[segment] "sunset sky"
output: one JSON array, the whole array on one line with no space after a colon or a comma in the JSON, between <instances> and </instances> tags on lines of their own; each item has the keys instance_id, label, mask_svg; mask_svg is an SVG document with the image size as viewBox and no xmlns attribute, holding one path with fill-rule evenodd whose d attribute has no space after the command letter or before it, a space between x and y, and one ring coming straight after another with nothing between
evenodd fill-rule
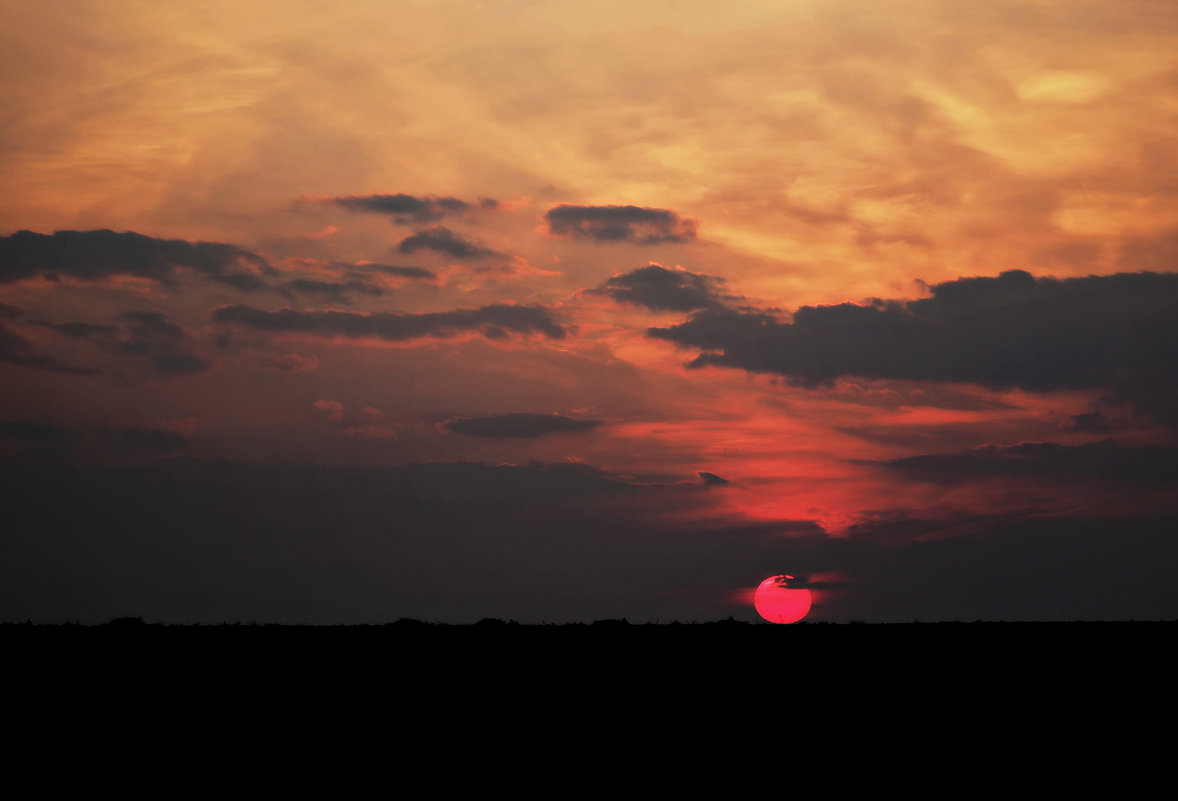
<instances>
[{"instance_id":1,"label":"sunset sky","mask_svg":"<svg viewBox=\"0 0 1178 801\"><path fill-rule=\"evenodd\" d=\"M757 619L750 595L764 577L790 572L814 590L810 621L1178 619L1178 72L1178 12L1171 0L743 0L722 4L692 0L249 0L0 0L0 463L5 524L0 539L0 619L97 622L125 614L163 621L378 622L406 617L458 623L494 616L524 621Z\"/></svg>"}]
</instances>

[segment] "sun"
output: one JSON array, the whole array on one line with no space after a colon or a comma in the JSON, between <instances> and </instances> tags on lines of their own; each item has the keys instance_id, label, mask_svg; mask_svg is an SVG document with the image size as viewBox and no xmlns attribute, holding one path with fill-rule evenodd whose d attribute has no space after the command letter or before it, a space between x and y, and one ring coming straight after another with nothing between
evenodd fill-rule
<instances>
[{"instance_id":1,"label":"sun","mask_svg":"<svg viewBox=\"0 0 1178 801\"><path fill-rule=\"evenodd\" d=\"M811 609L812 599L811 591L804 587L790 586L802 583L790 575L779 575L763 579L754 594L754 605L758 613L767 621L779 624L789 624L803 619Z\"/></svg>"}]
</instances>

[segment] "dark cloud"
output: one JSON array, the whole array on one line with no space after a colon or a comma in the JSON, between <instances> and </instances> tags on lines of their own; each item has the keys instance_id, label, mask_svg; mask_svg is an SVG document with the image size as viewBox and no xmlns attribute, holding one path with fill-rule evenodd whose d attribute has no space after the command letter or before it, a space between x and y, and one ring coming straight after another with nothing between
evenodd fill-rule
<instances>
[{"instance_id":1,"label":"dark cloud","mask_svg":"<svg viewBox=\"0 0 1178 801\"><path fill-rule=\"evenodd\" d=\"M2 303L0 303L0 319L12 319L22 314L23 310L18 306Z\"/></svg>"},{"instance_id":2,"label":"dark cloud","mask_svg":"<svg viewBox=\"0 0 1178 801\"><path fill-rule=\"evenodd\" d=\"M385 289L362 280L352 279L338 282L309 279L296 279L286 283L285 288L294 292L319 298L327 301L348 302L351 295L358 294L372 296L384 295Z\"/></svg>"},{"instance_id":3,"label":"dark cloud","mask_svg":"<svg viewBox=\"0 0 1178 801\"><path fill-rule=\"evenodd\" d=\"M677 344L706 350L741 351L748 347L746 343L757 341L780 327L777 317L769 313L714 307L695 312L686 322L667 328L650 328L647 332L648 336L672 341ZM701 366L702 356L690 366Z\"/></svg>"},{"instance_id":4,"label":"dark cloud","mask_svg":"<svg viewBox=\"0 0 1178 801\"><path fill-rule=\"evenodd\" d=\"M933 483L954 484L981 479L1023 480L1030 477L1070 482L1121 482L1149 486L1172 486L1178 473L1178 448L1163 446L1134 446L1105 441L1080 445L1066 445L1049 442L1023 443L1011 446L987 445L956 453L920 455L876 463L886 468L903 472L909 478Z\"/></svg>"},{"instance_id":5,"label":"dark cloud","mask_svg":"<svg viewBox=\"0 0 1178 801\"><path fill-rule=\"evenodd\" d=\"M996 388L1016 386L1033 390L1123 387L1127 376L1143 377L1142 391L1171 392L1178 382L1178 274L1131 273L1060 280L1034 277L1024 271L1011 271L994 278L966 278L931 286L931 297L913 301L881 301L797 309L791 322L782 322L764 312L704 308L680 325L649 330L648 335L704 350L691 366L720 366L785 375L805 384L818 384L844 375L885 378L970 382Z\"/></svg>"},{"instance_id":6,"label":"dark cloud","mask_svg":"<svg viewBox=\"0 0 1178 801\"><path fill-rule=\"evenodd\" d=\"M456 258L475 258L498 255L495 251L487 248L480 243L468 239L442 226L437 226L414 233L403 239L398 246L398 250L405 253L412 253L422 249L432 250Z\"/></svg>"},{"instance_id":7,"label":"dark cloud","mask_svg":"<svg viewBox=\"0 0 1178 801\"><path fill-rule=\"evenodd\" d=\"M76 367L63 363L53 356L41 353L24 337L7 325L0 323L0 364L5 363L62 373L82 375L95 375L99 373L98 369Z\"/></svg>"},{"instance_id":8,"label":"dark cloud","mask_svg":"<svg viewBox=\"0 0 1178 801\"><path fill-rule=\"evenodd\" d=\"M833 429L857 438L898 447L904 452L942 452L967 448L994 438L997 431L993 422L980 419L973 422L956 421L949 423L944 422L899 424L894 421L883 421L858 425L834 426Z\"/></svg>"},{"instance_id":9,"label":"dark cloud","mask_svg":"<svg viewBox=\"0 0 1178 801\"><path fill-rule=\"evenodd\" d=\"M329 266L334 269L343 270L357 277L369 272L375 272L394 277L412 280L420 280L431 281L436 279L436 275L430 270L418 267L388 265L373 263L359 264L332 262Z\"/></svg>"},{"instance_id":10,"label":"dark cloud","mask_svg":"<svg viewBox=\"0 0 1178 801\"><path fill-rule=\"evenodd\" d=\"M707 486L642 484L587 467L538 465L422 464L391 468L268 465L177 458L93 468L49 461L33 462L19 453L0 458L0 485L5 489L1 616L7 620L98 622L129 613L154 621L341 623L385 622L403 617L469 623L489 616L532 622L628 618L633 621L756 619L750 604L733 599L735 590L751 590L765 577L788 572L817 592L813 619L882 621L1178 619L1178 545L1172 518L993 518L973 536L938 536L970 522L956 513L865 518L853 536L829 537L807 520L716 527L684 513L707 498ZM898 536L900 526L930 538L922 543Z\"/></svg>"},{"instance_id":11,"label":"dark cloud","mask_svg":"<svg viewBox=\"0 0 1178 801\"><path fill-rule=\"evenodd\" d=\"M346 302L354 295L380 296L387 290L373 281L380 275L405 281L435 281L437 276L431 271L423 268L377 264L356 264L341 262L331 262L326 268L339 274L342 280L325 280L318 277L298 278L282 283L273 283L257 273L240 272L209 275L209 280L228 285L244 292L271 291L289 297L294 293L312 296L331 301Z\"/></svg>"},{"instance_id":12,"label":"dark cloud","mask_svg":"<svg viewBox=\"0 0 1178 801\"><path fill-rule=\"evenodd\" d=\"M60 464L107 466L154 459L179 453L188 449L192 443L188 436L164 424L153 426L128 426L122 427L103 425L65 426L39 421L0 421L0 470L8 459L11 468L14 460L30 460L28 464Z\"/></svg>"},{"instance_id":13,"label":"dark cloud","mask_svg":"<svg viewBox=\"0 0 1178 801\"><path fill-rule=\"evenodd\" d=\"M1174 519L1011 517L986 521L985 528L966 536L942 536L957 532L962 522L954 514L944 519L912 520L930 539L889 546L871 535L790 543L790 564L812 572L836 571L843 585L826 597L842 619L893 622L928 621L975 621L1169 620L1178 617L1178 595L1172 590L1178 580L1178 537L1173 537Z\"/></svg>"},{"instance_id":14,"label":"dark cloud","mask_svg":"<svg viewBox=\"0 0 1178 801\"><path fill-rule=\"evenodd\" d=\"M500 339L512 334L540 334L553 339L563 338L567 333L553 318L549 310L539 306L493 305L436 313L356 313L330 310L324 311L304 311L289 309L267 311L243 305L218 307L211 312L210 319L268 331L351 337L355 338L374 337L391 341L404 341L427 337L449 338L473 331L491 339Z\"/></svg>"},{"instance_id":15,"label":"dark cloud","mask_svg":"<svg viewBox=\"0 0 1178 801\"><path fill-rule=\"evenodd\" d=\"M792 589L815 588L816 583L812 582L809 577L786 574L774 577L774 585Z\"/></svg>"},{"instance_id":16,"label":"dark cloud","mask_svg":"<svg viewBox=\"0 0 1178 801\"><path fill-rule=\"evenodd\" d=\"M315 356L306 356L294 353L276 353L262 352L255 355L255 362L261 369L282 372L305 372L312 371L318 368L319 362Z\"/></svg>"},{"instance_id":17,"label":"dark cloud","mask_svg":"<svg viewBox=\"0 0 1178 801\"><path fill-rule=\"evenodd\" d=\"M469 418L455 418L444 423L444 427L451 432L479 437L503 439L512 438L534 438L550 434L587 432L602 425L602 420L572 418L556 414L510 413L506 414Z\"/></svg>"},{"instance_id":18,"label":"dark cloud","mask_svg":"<svg viewBox=\"0 0 1178 801\"><path fill-rule=\"evenodd\" d=\"M60 442L66 435L66 431L61 427L48 423L32 421L0 421L0 440L8 442L26 444L50 444Z\"/></svg>"},{"instance_id":19,"label":"dark cloud","mask_svg":"<svg viewBox=\"0 0 1178 801\"><path fill-rule=\"evenodd\" d=\"M33 324L47 328L70 339L91 340L114 335L120 330L118 327L76 322L54 324L42 321L34 321Z\"/></svg>"},{"instance_id":20,"label":"dark cloud","mask_svg":"<svg viewBox=\"0 0 1178 801\"><path fill-rule=\"evenodd\" d=\"M843 403L886 408L915 407L930 407L976 411L1011 409L1016 407L986 391L975 388L943 384L930 384L926 382L907 382L894 379L870 379L856 378L838 382L824 391L823 396Z\"/></svg>"},{"instance_id":21,"label":"dark cloud","mask_svg":"<svg viewBox=\"0 0 1178 801\"><path fill-rule=\"evenodd\" d=\"M977 535L984 532L987 526L1000 526L1010 520L1010 516L1005 514L985 514L959 509L914 509L860 510L854 514L855 521L844 529L844 536L866 542L901 546L915 542L922 542L926 538L939 538L947 536Z\"/></svg>"},{"instance_id":22,"label":"dark cloud","mask_svg":"<svg viewBox=\"0 0 1178 801\"><path fill-rule=\"evenodd\" d=\"M123 429L118 433L117 442L120 447L129 450L160 455L172 453L185 449L189 444L188 438L176 432L150 428L128 427Z\"/></svg>"},{"instance_id":23,"label":"dark cloud","mask_svg":"<svg viewBox=\"0 0 1178 801\"><path fill-rule=\"evenodd\" d=\"M157 341L176 342L182 341L185 336L184 329L162 312L154 311L128 311L119 315L120 319L126 322L134 335L141 338Z\"/></svg>"},{"instance_id":24,"label":"dark cloud","mask_svg":"<svg viewBox=\"0 0 1178 801\"><path fill-rule=\"evenodd\" d=\"M197 621L249 620L309 623L385 622L405 617L464 623L495 616L535 622L629 616L639 619L717 619L742 610L725 596L759 575L758 546L741 548L737 539L656 520L650 512L668 508L682 510L704 498L700 487L640 485L596 469L570 465L489 466L478 464L426 464L391 468L280 466L173 458L113 467L30 469L28 461L0 459L0 481L6 489L4 555L0 562L4 620L99 620L130 613L153 619ZM769 535L753 532L758 544Z\"/></svg>"},{"instance_id":25,"label":"dark cloud","mask_svg":"<svg viewBox=\"0 0 1178 801\"><path fill-rule=\"evenodd\" d=\"M724 293L724 279L683 270L671 270L652 263L646 267L638 268L628 273L613 276L595 292L609 296L616 301L640 305L658 311L689 311L720 307L721 299L729 297Z\"/></svg>"},{"instance_id":26,"label":"dark cloud","mask_svg":"<svg viewBox=\"0 0 1178 801\"><path fill-rule=\"evenodd\" d=\"M156 311L132 311L123 313L120 318L126 325L125 333L117 347L121 352L138 358L151 372L160 377L177 377L202 372L210 368L211 363L189 351L189 338L184 329L164 314Z\"/></svg>"},{"instance_id":27,"label":"dark cloud","mask_svg":"<svg viewBox=\"0 0 1178 801\"><path fill-rule=\"evenodd\" d=\"M399 225L437 221L447 215L466 212L472 208L471 204L454 197L442 197L430 195L419 197L399 193L336 197L326 200L353 211L384 214L392 217ZM490 199L481 199L478 204L479 208L492 209L498 207L498 202Z\"/></svg>"},{"instance_id":28,"label":"dark cloud","mask_svg":"<svg viewBox=\"0 0 1178 801\"><path fill-rule=\"evenodd\" d=\"M1112 429L1112 423L1106 416L1099 411L1094 411L1070 416L1064 420L1061 426L1063 430L1087 433L1109 433Z\"/></svg>"},{"instance_id":29,"label":"dark cloud","mask_svg":"<svg viewBox=\"0 0 1178 801\"><path fill-rule=\"evenodd\" d=\"M211 363L192 352L192 339L183 328L165 314L157 311L129 311L118 315L116 326L77 322L55 323L31 320L30 325L51 331L60 337L87 343L102 353L129 358L132 363L156 377L168 378L198 373L211 368ZM84 375L96 375L105 371L97 368L69 366L53 356L37 352L25 338L0 324L0 361L54 371ZM119 375L121 371L114 369L112 374Z\"/></svg>"},{"instance_id":30,"label":"dark cloud","mask_svg":"<svg viewBox=\"0 0 1178 801\"><path fill-rule=\"evenodd\" d=\"M63 275L83 280L94 281L118 275L135 276L170 283L175 280L179 269L190 269L208 276L219 276L221 281L245 267L268 269L265 260L246 250L230 244L159 239L132 232L116 232L108 230L58 231L50 235L21 231L0 239L0 283L7 283L40 275L53 280Z\"/></svg>"},{"instance_id":31,"label":"dark cloud","mask_svg":"<svg viewBox=\"0 0 1178 801\"><path fill-rule=\"evenodd\" d=\"M235 273L233 274L220 274L208 276L211 280L231 286L241 291L250 292L273 288L259 276L249 273Z\"/></svg>"},{"instance_id":32,"label":"dark cloud","mask_svg":"<svg viewBox=\"0 0 1178 801\"><path fill-rule=\"evenodd\" d=\"M604 242L628 242L634 244L684 243L694 240L698 223L694 220L682 219L672 210L631 206L581 206L562 204L549 209L545 216L549 233L554 236L587 239Z\"/></svg>"},{"instance_id":33,"label":"dark cloud","mask_svg":"<svg viewBox=\"0 0 1178 801\"><path fill-rule=\"evenodd\" d=\"M730 483L729 480L710 472L701 471L697 474L707 485L725 485Z\"/></svg>"}]
</instances>

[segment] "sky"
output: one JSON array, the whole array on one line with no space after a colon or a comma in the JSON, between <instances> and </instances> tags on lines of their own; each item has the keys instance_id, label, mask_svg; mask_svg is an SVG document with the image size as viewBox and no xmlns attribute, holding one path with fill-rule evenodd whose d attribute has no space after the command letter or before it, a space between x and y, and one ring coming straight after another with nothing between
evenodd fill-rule
<instances>
[{"instance_id":1,"label":"sky","mask_svg":"<svg viewBox=\"0 0 1178 801\"><path fill-rule=\"evenodd\" d=\"M1178 619L1178 16L1169 0L888 0L697 1L452 0L0 1L0 515L0 620L96 622L127 615L168 622L372 623L407 617L458 624L492 616L524 622L757 620L751 593L765 577L787 573L814 595L809 621Z\"/></svg>"}]
</instances>

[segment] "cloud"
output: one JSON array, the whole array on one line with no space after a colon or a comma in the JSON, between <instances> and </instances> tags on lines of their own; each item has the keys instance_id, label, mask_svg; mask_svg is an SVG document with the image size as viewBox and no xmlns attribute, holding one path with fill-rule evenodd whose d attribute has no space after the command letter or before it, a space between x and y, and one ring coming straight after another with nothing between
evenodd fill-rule
<instances>
[{"instance_id":1,"label":"cloud","mask_svg":"<svg viewBox=\"0 0 1178 801\"><path fill-rule=\"evenodd\" d=\"M551 339L560 339L566 336L565 329L554 320L550 311L544 307L496 304L473 309L465 309L436 313L356 313L332 310L322 311L305 311L289 309L267 311L244 305L221 306L210 313L212 321L230 323L267 331L361 338L373 337L390 341L406 341L428 337L451 338L471 331L490 339L501 339L511 334L540 334Z\"/></svg>"},{"instance_id":2,"label":"cloud","mask_svg":"<svg viewBox=\"0 0 1178 801\"><path fill-rule=\"evenodd\" d=\"M1011 519L1009 512L986 514L959 508L938 508L908 509L878 509L858 510L854 515L854 522L846 526L842 532L843 536L867 543L875 543L902 546L911 543L950 536L968 536L985 530L987 526L999 526Z\"/></svg>"},{"instance_id":3,"label":"cloud","mask_svg":"<svg viewBox=\"0 0 1178 801\"><path fill-rule=\"evenodd\" d=\"M161 455L178 452L188 447L190 443L188 438L177 432L152 428L126 427L119 432L117 443L121 448L131 451Z\"/></svg>"},{"instance_id":4,"label":"cloud","mask_svg":"<svg viewBox=\"0 0 1178 801\"><path fill-rule=\"evenodd\" d=\"M842 376L851 376L978 383L993 388L1020 387L1033 390L1127 387L1126 377L1145 378L1143 391L1171 391L1178 383L1178 274L1131 273L1068 279L1036 278L1023 271L1009 271L997 277L964 278L931 286L932 297L911 301L878 301L798 309L789 323L762 312L704 308L679 325L648 330L649 336L704 350L690 366L720 366L785 375L805 384L818 384Z\"/></svg>"},{"instance_id":5,"label":"cloud","mask_svg":"<svg viewBox=\"0 0 1178 801\"><path fill-rule=\"evenodd\" d=\"M667 328L649 328L646 334L653 338L670 340L680 345L700 348L708 351L739 352L748 347L747 343L758 340L779 326L778 320L774 315L762 312L736 310L719 307L703 309L693 314L686 322ZM702 356L690 366L701 366ZM751 366L744 368L755 371Z\"/></svg>"},{"instance_id":6,"label":"cloud","mask_svg":"<svg viewBox=\"0 0 1178 801\"><path fill-rule=\"evenodd\" d=\"M117 348L124 353L136 357L155 374L160 377L176 377L203 372L212 366L210 362L192 353L188 348L189 339L184 329L163 313L156 311L129 311L119 316L126 324L126 331Z\"/></svg>"},{"instance_id":7,"label":"cloud","mask_svg":"<svg viewBox=\"0 0 1178 801\"><path fill-rule=\"evenodd\" d=\"M437 277L433 271L424 268L367 263L351 263L334 261L323 265L307 260L320 270L325 269L339 275L339 280L325 280L318 271L308 276L295 278L284 283L272 283L258 273L240 272L208 275L209 280L227 285L244 292L270 291L289 297L294 293L311 296L327 301L349 303L352 295L382 296L388 289L387 284L395 285L409 281L436 281Z\"/></svg>"},{"instance_id":8,"label":"cloud","mask_svg":"<svg viewBox=\"0 0 1178 801\"><path fill-rule=\"evenodd\" d=\"M395 426L383 422L385 415L380 409L368 405L359 412L347 412L342 402L328 399L320 399L311 404L312 408L323 415L322 419L333 424L340 434L351 439L373 441L395 439L399 436Z\"/></svg>"},{"instance_id":9,"label":"cloud","mask_svg":"<svg viewBox=\"0 0 1178 801\"><path fill-rule=\"evenodd\" d=\"M77 322L56 323L34 320L30 324L50 331L66 339L89 343L100 351L128 357L157 377L176 377L206 371L212 364L191 351L191 339L186 331L164 313L157 311L128 311L117 316L118 325L105 325ZM63 365L54 357L32 354L30 344L12 331L6 341L4 331L0 330L0 360L63 372L92 375L104 372L96 368L80 368Z\"/></svg>"},{"instance_id":10,"label":"cloud","mask_svg":"<svg viewBox=\"0 0 1178 801\"><path fill-rule=\"evenodd\" d=\"M696 239L697 220L681 219L674 211L634 206L581 206L562 204L549 209L545 215L549 235L593 240L603 242L628 242L634 244L684 243Z\"/></svg>"},{"instance_id":11,"label":"cloud","mask_svg":"<svg viewBox=\"0 0 1178 801\"><path fill-rule=\"evenodd\" d=\"M357 279L352 279L340 282L326 281L311 279L296 279L286 283L285 288L300 294L313 296L328 301L347 303L351 294L362 294L372 296L382 296L385 291L382 287Z\"/></svg>"},{"instance_id":12,"label":"cloud","mask_svg":"<svg viewBox=\"0 0 1178 801\"><path fill-rule=\"evenodd\" d=\"M44 459L76 464L107 464L158 458L187 450L191 444L190 436L195 426L196 420L174 420L143 426L86 425L69 427L40 421L22 421L0 422L0 455L6 451L9 459L16 453L44 464Z\"/></svg>"},{"instance_id":13,"label":"cloud","mask_svg":"<svg viewBox=\"0 0 1178 801\"><path fill-rule=\"evenodd\" d=\"M1133 236L1126 238L1122 245L1118 261L1121 267L1134 270L1171 271L1178 265L1178 229L1170 229L1147 236Z\"/></svg>"},{"instance_id":14,"label":"cloud","mask_svg":"<svg viewBox=\"0 0 1178 801\"><path fill-rule=\"evenodd\" d=\"M228 285L242 291L249 292L272 288L270 285L257 275L250 273L236 273L232 274L224 274L210 275L209 278L214 281Z\"/></svg>"},{"instance_id":15,"label":"cloud","mask_svg":"<svg viewBox=\"0 0 1178 801\"><path fill-rule=\"evenodd\" d=\"M327 419L336 422L342 421L344 416L344 408L342 403L338 401L327 399L319 399L311 404L312 408L327 415Z\"/></svg>"},{"instance_id":16,"label":"cloud","mask_svg":"<svg viewBox=\"0 0 1178 801\"><path fill-rule=\"evenodd\" d=\"M117 334L119 327L76 322L54 324L42 321L33 321L32 324L47 328L70 339L80 339L85 340L101 338L105 336Z\"/></svg>"},{"instance_id":17,"label":"cloud","mask_svg":"<svg viewBox=\"0 0 1178 801\"><path fill-rule=\"evenodd\" d=\"M444 428L452 432L477 437L502 439L515 438L534 438L550 434L587 432L602 425L604 421L593 419L576 419L557 414L509 413L505 414L468 418L455 418L444 423Z\"/></svg>"},{"instance_id":18,"label":"cloud","mask_svg":"<svg viewBox=\"0 0 1178 801\"><path fill-rule=\"evenodd\" d=\"M284 284L280 290L289 296L291 292L315 297L330 302L349 303L352 295L380 296L390 291L387 284L397 285L406 281L436 281L437 277L433 271L417 267L388 265L372 263L350 263L334 261L326 265L327 269L339 274L339 280L325 280L319 277L306 277L294 279Z\"/></svg>"},{"instance_id":19,"label":"cloud","mask_svg":"<svg viewBox=\"0 0 1178 801\"><path fill-rule=\"evenodd\" d=\"M594 293L605 294L616 301L640 305L658 311L690 311L721 306L720 299L728 296L723 293L724 279L683 270L671 270L654 263L611 278Z\"/></svg>"},{"instance_id":20,"label":"cloud","mask_svg":"<svg viewBox=\"0 0 1178 801\"><path fill-rule=\"evenodd\" d=\"M1178 539L1172 535L1174 520L1148 518L1020 518L992 519L970 536L937 536L937 530L956 530L961 522L951 515L947 520L925 520L926 540L892 547L865 532L860 536L805 543L791 563L840 573L846 583L833 599L844 619L896 621L981 620L999 621L1150 620L1174 619L1178 607L1172 588L1178 577Z\"/></svg>"},{"instance_id":21,"label":"cloud","mask_svg":"<svg viewBox=\"0 0 1178 801\"><path fill-rule=\"evenodd\" d=\"M633 619L714 619L752 611L719 601L731 588L763 576L787 522L766 531L719 531L668 517L707 501L703 486L641 483L580 465L489 466L475 463L417 464L391 468L249 464L218 459L168 458L143 465L141 453L124 455L113 466L49 467L32 475L23 461L0 461L0 475L9 491L5 516L8 559L0 560L7 617L32 620L103 619L131 611L149 617L193 621L249 620L312 623L384 622L406 616L457 622L497 616L537 622L629 616ZM161 527L167 530L167 547L143 547L158 541ZM79 570L78 553L94 555ZM192 587L218 587L215 593L193 592Z\"/></svg>"},{"instance_id":22,"label":"cloud","mask_svg":"<svg viewBox=\"0 0 1178 801\"><path fill-rule=\"evenodd\" d=\"M289 373L308 372L318 369L319 365L319 359L312 355L303 355L295 353L276 353L263 351L254 353L254 362L263 370Z\"/></svg>"},{"instance_id":23,"label":"cloud","mask_svg":"<svg viewBox=\"0 0 1178 801\"><path fill-rule=\"evenodd\" d=\"M394 439L398 438L398 432L394 427L377 423L366 423L343 427L340 433L352 439L373 441Z\"/></svg>"},{"instance_id":24,"label":"cloud","mask_svg":"<svg viewBox=\"0 0 1178 801\"><path fill-rule=\"evenodd\" d=\"M52 356L38 352L36 348L29 341L7 325L0 323L0 363L4 363L62 373L82 375L95 375L99 373L98 369L76 367L65 364Z\"/></svg>"},{"instance_id":25,"label":"cloud","mask_svg":"<svg viewBox=\"0 0 1178 801\"><path fill-rule=\"evenodd\" d=\"M1090 412L1072 415L1065 419L1061 425L1062 430L1086 433L1109 433L1112 429L1112 422L1098 410Z\"/></svg>"},{"instance_id":26,"label":"cloud","mask_svg":"<svg viewBox=\"0 0 1178 801\"><path fill-rule=\"evenodd\" d=\"M0 319L12 319L22 314L23 310L18 306L2 303L0 303Z\"/></svg>"},{"instance_id":27,"label":"cloud","mask_svg":"<svg viewBox=\"0 0 1178 801\"><path fill-rule=\"evenodd\" d=\"M701 471L697 473L706 485L719 486L729 484L730 481L716 474L704 471Z\"/></svg>"},{"instance_id":28,"label":"cloud","mask_svg":"<svg viewBox=\"0 0 1178 801\"><path fill-rule=\"evenodd\" d=\"M1022 480L1031 477L1072 482L1121 482L1150 486L1172 486L1178 471L1178 449L1164 446L1132 446L1106 440L1082 445L1066 445L1050 442L1031 442L1010 446L986 445L956 453L913 456L876 463L886 468L902 472L910 479L942 484L953 484L982 479Z\"/></svg>"},{"instance_id":29,"label":"cloud","mask_svg":"<svg viewBox=\"0 0 1178 801\"><path fill-rule=\"evenodd\" d=\"M751 605L716 600L786 570L823 591L819 620L987 620L1173 619L1178 613L1178 543L1171 518L989 518L986 529L971 536L937 537L971 522L960 513L895 515L865 520L854 536L828 537L811 521L773 521L770 525L714 527L683 514L707 499L707 486L643 484L580 465L489 466L475 463L415 464L392 468L318 465L300 467L180 457L144 464L48 465L29 470L30 458L0 459L0 475L8 490L5 518L9 558L0 562L9 619L100 621L129 612L164 621L250 620L304 623L386 622L403 616L457 623L495 616L533 622L628 617L632 620L712 620L732 615L755 620ZM156 541L166 526L168 547L143 547ZM926 539L914 544L898 528ZM191 591L214 585L217 593Z\"/></svg>"},{"instance_id":30,"label":"cloud","mask_svg":"<svg viewBox=\"0 0 1178 801\"><path fill-rule=\"evenodd\" d=\"M30 421L0 421L0 441L23 444L52 444L60 441L66 437L65 429L49 423Z\"/></svg>"},{"instance_id":31,"label":"cloud","mask_svg":"<svg viewBox=\"0 0 1178 801\"><path fill-rule=\"evenodd\" d=\"M357 274L372 271L398 278L429 281L436 280L435 273L425 268L406 266L399 266L371 263L353 264L349 263L333 262L330 267L336 269L344 269Z\"/></svg>"},{"instance_id":32,"label":"cloud","mask_svg":"<svg viewBox=\"0 0 1178 801\"><path fill-rule=\"evenodd\" d=\"M180 269L190 269L226 282L237 280L248 283L248 273L233 272L245 267L268 269L265 260L245 249L230 244L159 239L132 232L116 232L104 229L88 231L58 231L49 235L24 230L0 239L0 283L9 283L39 275L54 280L63 275L87 281L95 281L119 275L135 276L167 283L174 282Z\"/></svg>"},{"instance_id":33,"label":"cloud","mask_svg":"<svg viewBox=\"0 0 1178 801\"><path fill-rule=\"evenodd\" d=\"M403 239L398 246L398 250L405 253L413 253L422 249L432 250L456 258L476 258L499 255L496 251L487 248L480 243L468 239L442 226L437 226L414 233Z\"/></svg>"},{"instance_id":34,"label":"cloud","mask_svg":"<svg viewBox=\"0 0 1178 801\"><path fill-rule=\"evenodd\" d=\"M363 212L384 214L392 217L396 223L403 225L436 221L448 215L466 212L472 208L471 204L454 197L442 197L431 195L418 197L406 194L392 194L353 195L349 196L327 198L325 202L330 202L356 212ZM498 202L488 198L479 200L478 208L493 209L498 206Z\"/></svg>"}]
</instances>

